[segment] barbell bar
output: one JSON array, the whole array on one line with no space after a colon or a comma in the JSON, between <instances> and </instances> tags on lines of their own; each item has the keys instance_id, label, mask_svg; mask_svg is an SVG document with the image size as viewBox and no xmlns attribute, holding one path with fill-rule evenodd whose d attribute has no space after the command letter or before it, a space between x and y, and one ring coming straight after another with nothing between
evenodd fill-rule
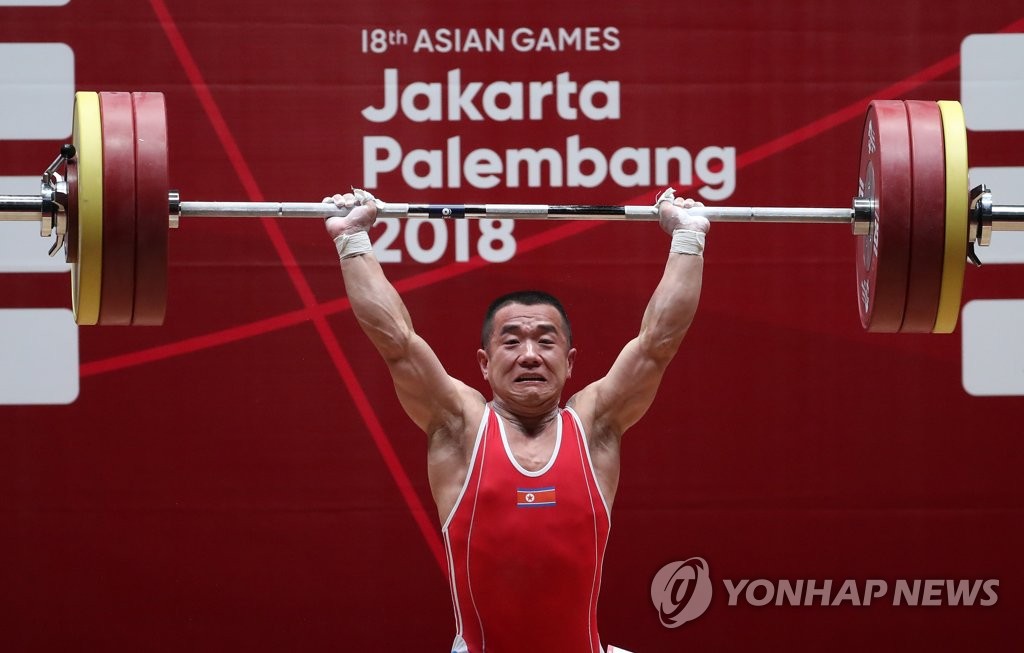
<instances>
[{"instance_id":1,"label":"barbell bar","mask_svg":"<svg viewBox=\"0 0 1024 653\"><path fill-rule=\"evenodd\" d=\"M855 236L858 306L863 327L873 332L953 332L959 313L965 265L976 245L989 245L993 231L1024 231L1024 206L994 205L991 190L982 185L968 190L966 129L961 106L956 102L877 100L869 104L863 127L857 192L848 208L740 207L711 206L691 210L715 222L845 224ZM77 324L159 325L164 322L167 292L167 233L185 218L323 218L347 215L349 211L324 202L224 202L184 201L168 186L166 109L162 93L142 93L76 92L72 140L43 174L39 195L0 195L0 221L39 221L41 236L58 235L49 255L63 249L72 269L72 302ZM379 213L382 218L485 218L647 221L659 218L656 206L501 204L413 204L388 202Z\"/></svg>"}]
</instances>

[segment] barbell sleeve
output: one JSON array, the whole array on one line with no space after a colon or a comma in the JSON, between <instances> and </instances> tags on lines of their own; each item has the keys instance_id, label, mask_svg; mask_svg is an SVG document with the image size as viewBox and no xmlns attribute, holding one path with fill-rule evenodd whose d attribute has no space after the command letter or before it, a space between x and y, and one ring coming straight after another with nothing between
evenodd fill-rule
<instances>
[{"instance_id":1,"label":"barbell sleeve","mask_svg":"<svg viewBox=\"0 0 1024 653\"><path fill-rule=\"evenodd\" d=\"M0 195L0 221L39 221L43 210L44 201L41 195L31 196L7 195Z\"/></svg>"},{"instance_id":2,"label":"barbell sleeve","mask_svg":"<svg viewBox=\"0 0 1024 653\"><path fill-rule=\"evenodd\" d=\"M991 218L993 231L1024 231L1024 205L994 205L991 209Z\"/></svg>"}]
</instances>

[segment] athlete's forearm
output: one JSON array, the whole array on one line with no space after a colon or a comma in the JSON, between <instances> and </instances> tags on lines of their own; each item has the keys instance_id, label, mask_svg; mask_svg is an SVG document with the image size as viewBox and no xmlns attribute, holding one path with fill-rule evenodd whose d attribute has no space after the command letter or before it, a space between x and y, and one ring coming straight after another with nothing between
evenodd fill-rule
<instances>
[{"instance_id":1,"label":"athlete's forearm","mask_svg":"<svg viewBox=\"0 0 1024 653\"><path fill-rule=\"evenodd\" d=\"M704 261L703 256L670 253L663 275L645 310L638 340L641 350L649 357L666 363L674 356L693 320L700 296Z\"/></svg>"},{"instance_id":2,"label":"athlete's forearm","mask_svg":"<svg viewBox=\"0 0 1024 653\"><path fill-rule=\"evenodd\" d=\"M342 259L341 264L346 291L354 313L361 327L384 359L390 361L400 358L407 353L414 332L411 319L401 297L386 277L381 266L370 251L365 254Z\"/></svg>"}]
</instances>

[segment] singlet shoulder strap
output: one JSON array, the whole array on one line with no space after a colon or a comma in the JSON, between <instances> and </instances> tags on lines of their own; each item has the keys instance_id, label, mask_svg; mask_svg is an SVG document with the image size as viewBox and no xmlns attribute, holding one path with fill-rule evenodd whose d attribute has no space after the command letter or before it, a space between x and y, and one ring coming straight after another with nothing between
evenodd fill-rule
<instances>
[{"instance_id":1,"label":"singlet shoulder strap","mask_svg":"<svg viewBox=\"0 0 1024 653\"><path fill-rule=\"evenodd\" d=\"M589 474L591 478L603 505L610 522L611 514L611 510L598 482L596 473L590 451L589 443L587 439L586 431L580 418L576 412L570 407L563 408L562 416L566 418L568 422L572 422L575 427L577 434L579 446L585 454L586 465L589 469Z\"/></svg>"},{"instance_id":2,"label":"singlet shoulder strap","mask_svg":"<svg viewBox=\"0 0 1024 653\"><path fill-rule=\"evenodd\" d=\"M482 445L492 411L489 404L485 404L482 417L478 428L465 478L458 496L452 509L445 521L442 527L442 532L446 532L466 493L475 470Z\"/></svg>"}]
</instances>

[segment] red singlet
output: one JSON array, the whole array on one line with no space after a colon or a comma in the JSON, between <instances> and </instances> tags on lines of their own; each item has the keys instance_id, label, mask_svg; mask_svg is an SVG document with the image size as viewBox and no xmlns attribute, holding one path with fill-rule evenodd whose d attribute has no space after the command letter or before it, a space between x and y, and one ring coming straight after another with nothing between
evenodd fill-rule
<instances>
[{"instance_id":1,"label":"red singlet","mask_svg":"<svg viewBox=\"0 0 1024 653\"><path fill-rule=\"evenodd\" d=\"M475 653L601 653L596 617L602 567L610 525L609 511L597 485L585 437L577 416L570 408L561 410L553 454L546 466L537 472L528 472L515 461L501 420L488 404L481 422L465 485L443 529L457 630L453 651Z\"/></svg>"}]
</instances>

